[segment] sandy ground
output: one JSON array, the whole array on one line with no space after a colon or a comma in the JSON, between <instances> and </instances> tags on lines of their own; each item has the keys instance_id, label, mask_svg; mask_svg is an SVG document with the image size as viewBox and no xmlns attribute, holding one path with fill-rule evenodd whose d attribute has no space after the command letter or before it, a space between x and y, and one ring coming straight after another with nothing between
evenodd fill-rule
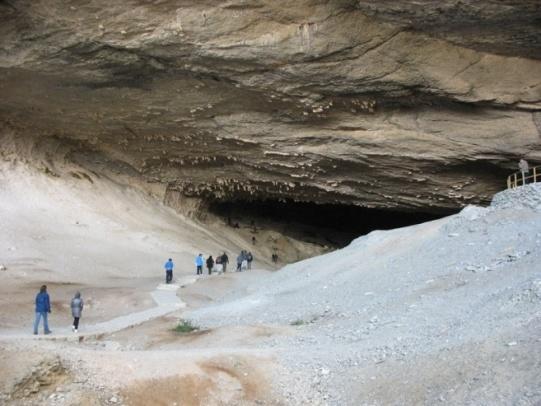
<instances>
[{"instance_id":1,"label":"sandy ground","mask_svg":"<svg viewBox=\"0 0 541 406\"><path fill-rule=\"evenodd\" d=\"M50 321L53 328L70 322L69 302L75 291L81 291L86 304L83 321L91 323L154 306L149 294L164 277L163 264L170 256L176 262L175 277L180 278L194 273L194 256L200 252L205 255L227 251L232 261L240 247L241 239L234 235L233 241L219 237L220 233L206 230L139 192L104 179L89 182L72 178L60 179L43 175L20 166L8 167L4 165L0 171L0 264L8 269L0 273L0 325L11 328L31 326L34 297L42 283L48 285L53 307Z\"/></svg>"},{"instance_id":2,"label":"sandy ground","mask_svg":"<svg viewBox=\"0 0 541 406\"><path fill-rule=\"evenodd\" d=\"M230 233L230 240L221 229L210 231L163 206L141 192L89 174L90 181L84 176L58 179L12 163L0 165L0 265L6 269L0 272L0 333L7 341L0 340L1 380L0 404L105 404L109 403L182 405L259 403L274 404L279 395L272 395L267 370L278 370L271 355L249 349L248 341L273 333L260 328L253 330L241 328L235 333L203 331L185 335L171 331L183 313L179 310L129 329L97 335L86 335L85 330L96 324L156 307L151 294L164 280L163 263L171 256L176 264L174 279L182 285L194 272L194 256L200 252L205 255L227 251L232 261L243 246L243 236ZM230 291L245 290L269 271L258 271L251 273L231 273L201 277L197 284L180 287L177 295L192 308L226 297ZM35 296L41 284L47 284L53 309L48 322L53 332L47 341L35 341L31 335ZM81 292L85 303L79 336L67 341L57 333L71 326L70 299L77 290ZM195 344L203 337L214 344L212 351L204 351L205 341ZM136 367L131 361L137 357ZM196 353L186 352L191 347Z\"/></svg>"}]
</instances>

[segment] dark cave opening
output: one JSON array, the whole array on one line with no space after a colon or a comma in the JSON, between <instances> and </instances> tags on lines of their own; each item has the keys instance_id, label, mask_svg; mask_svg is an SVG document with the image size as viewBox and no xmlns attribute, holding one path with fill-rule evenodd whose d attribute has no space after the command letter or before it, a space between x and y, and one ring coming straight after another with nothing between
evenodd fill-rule
<instances>
[{"instance_id":1,"label":"dark cave opening","mask_svg":"<svg viewBox=\"0 0 541 406\"><path fill-rule=\"evenodd\" d=\"M353 205L319 204L304 202L266 200L262 201L248 201L236 200L234 201L214 201L210 203L209 208L210 212L222 218L230 227L265 227L304 241L338 248L346 246L354 239L375 230L384 230L413 225L441 218L454 213L435 214L426 212L404 211L365 208Z\"/></svg>"}]
</instances>

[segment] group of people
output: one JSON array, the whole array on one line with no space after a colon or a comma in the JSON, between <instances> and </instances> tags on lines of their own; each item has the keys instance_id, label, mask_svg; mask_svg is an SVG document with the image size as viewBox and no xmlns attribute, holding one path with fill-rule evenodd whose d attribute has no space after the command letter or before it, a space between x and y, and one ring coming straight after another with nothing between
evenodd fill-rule
<instances>
[{"instance_id":1,"label":"group of people","mask_svg":"<svg viewBox=\"0 0 541 406\"><path fill-rule=\"evenodd\" d=\"M221 273L227 271L227 266L229 262L229 258L225 252L223 254L219 254L215 258L211 255L205 260L201 253L197 256L195 260L196 270L196 275L203 275L203 266L206 265L209 276L214 272Z\"/></svg>"},{"instance_id":2,"label":"group of people","mask_svg":"<svg viewBox=\"0 0 541 406\"><path fill-rule=\"evenodd\" d=\"M196 270L197 275L203 274L203 266L206 265L209 276L213 273L223 273L227 272L227 266L229 262L229 258L225 252L221 255L217 255L214 259L211 254L205 261L202 254L198 255L195 260ZM251 265L254 258L253 257L252 253L242 250L237 258L237 266L236 271L242 271L247 269L251 269Z\"/></svg>"},{"instance_id":3,"label":"group of people","mask_svg":"<svg viewBox=\"0 0 541 406\"><path fill-rule=\"evenodd\" d=\"M239 272L251 269L251 265L253 260L253 256L251 252L248 252L244 250L242 250L237 258L237 267L236 271Z\"/></svg>"},{"instance_id":4,"label":"group of people","mask_svg":"<svg viewBox=\"0 0 541 406\"><path fill-rule=\"evenodd\" d=\"M229 262L229 256L225 253L217 255L214 259L212 255L210 255L205 259L201 253L197 255L195 259L196 273L198 275L203 275L203 268L206 266L209 276L213 273L226 273ZM242 250L237 258L237 266L236 271L242 271L251 269L251 266L254 259L253 254L248 251ZM172 282L173 276L174 263L170 257L165 263L164 268L166 273L165 278L165 283L168 284Z\"/></svg>"},{"instance_id":5,"label":"group of people","mask_svg":"<svg viewBox=\"0 0 541 406\"><path fill-rule=\"evenodd\" d=\"M42 285L36 297L35 302L35 312L34 331L34 335L37 335L40 322L43 318L43 324L44 334L50 334L53 332L49 329L48 320L48 316L51 312L51 303L49 295L47 291L47 285ZM71 301L70 307L73 318L72 331L76 333L78 332L80 318L82 314L84 303L80 292L76 292Z\"/></svg>"}]
</instances>

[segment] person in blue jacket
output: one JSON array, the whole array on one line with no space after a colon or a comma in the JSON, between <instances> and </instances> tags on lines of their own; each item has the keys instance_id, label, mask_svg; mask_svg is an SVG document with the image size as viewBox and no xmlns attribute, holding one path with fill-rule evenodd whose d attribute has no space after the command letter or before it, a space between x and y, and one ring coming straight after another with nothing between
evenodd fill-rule
<instances>
[{"instance_id":1,"label":"person in blue jacket","mask_svg":"<svg viewBox=\"0 0 541 406\"><path fill-rule=\"evenodd\" d=\"M41 318L43 318L44 334L50 334L51 332L48 325L48 313L51 313L50 299L48 294L46 285L42 285L40 291L37 295L35 301L35 311L36 313L34 325L34 334L37 335L38 333L38 329Z\"/></svg>"},{"instance_id":2,"label":"person in blue jacket","mask_svg":"<svg viewBox=\"0 0 541 406\"><path fill-rule=\"evenodd\" d=\"M201 253L196 257L195 262L197 275L201 274L203 273L203 269L204 261L203 256Z\"/></svg>"},{"instance_id":3,"label":"person in blue jacket","mask_svg":"<svg viewBox=\"0 0 541 406\"><path fill-rule=\"evenodd\" d=\"M173 275L173 270L174 266L173 262L171 258L170 257L166 263L165 263L164 267L166 271L166 284L168 284L172 281Z\"/></svg>"}]
</instances>

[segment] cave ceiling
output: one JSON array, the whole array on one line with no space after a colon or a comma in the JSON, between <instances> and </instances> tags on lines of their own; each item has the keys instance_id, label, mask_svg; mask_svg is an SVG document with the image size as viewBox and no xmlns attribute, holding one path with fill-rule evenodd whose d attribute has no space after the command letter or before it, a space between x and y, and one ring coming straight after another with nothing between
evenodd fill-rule
<instances>
[{"instance_id":1,"label":"cave ceiling","mask_svg":"<svg viewBox=\"0 0 541 406\"><path fill-rule=\"evenodd\" d=\"M471 203L483 203L505 186L505 177L522 157L541 164L541 3L537 1L326 1L304 0L221 1L201 0L165 1L8 1L0 1L0 118L3 133L37 146L57 145L66 158L100 171L100 165L110 165L189 196L220 200L283 199L321 203L339 203L398 210L450 211Z\"/></svg>"}]
</instances>

